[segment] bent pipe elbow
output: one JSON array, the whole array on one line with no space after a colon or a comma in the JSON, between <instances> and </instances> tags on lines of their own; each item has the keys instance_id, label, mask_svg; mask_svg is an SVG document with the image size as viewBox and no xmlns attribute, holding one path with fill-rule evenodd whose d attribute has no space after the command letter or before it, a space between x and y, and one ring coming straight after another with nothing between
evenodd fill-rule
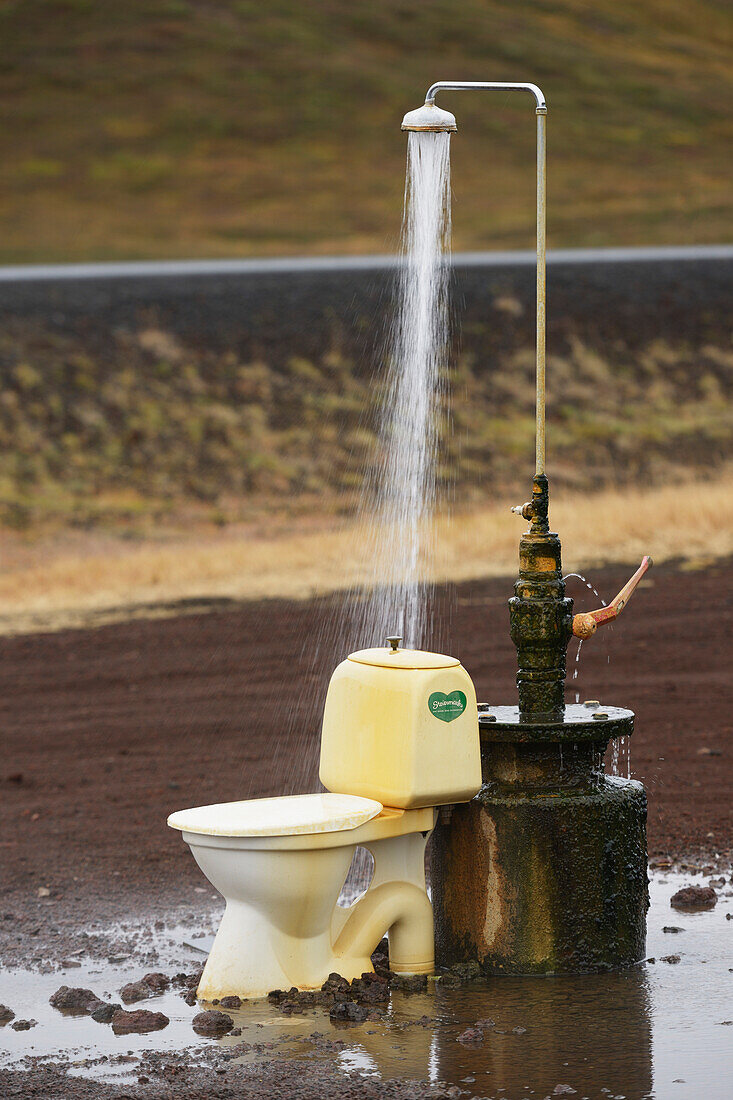
<instances>
[{"instance_id":1,"label":"bent pipe elbow","mask_svg":"<svg viewBox=\"0 0 733 1100\"><path fill-rule=\"evenodd\" d=\"M334 950L339 957L369 957L386 933L390 932L390 969L399 973L432 972L434 961L433 913L431 903L424 890L410 883L391 883L378 886L368 892L354 907L335 943Z\"/></svg>"}]
</instances>

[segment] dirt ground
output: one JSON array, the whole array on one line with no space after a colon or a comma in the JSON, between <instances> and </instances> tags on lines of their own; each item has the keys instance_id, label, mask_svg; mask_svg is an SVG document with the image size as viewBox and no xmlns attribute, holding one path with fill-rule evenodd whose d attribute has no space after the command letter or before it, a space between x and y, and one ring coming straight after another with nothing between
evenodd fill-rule
<instances>
[{"instance_id":1,"label":"dirt ground","mask_svg":"<svg viewBox=\"0 0 733 1100\"><path fill-rule=\"evenodd\" d=\"M184 806L307 788L314 780L318 745L318 707L328 668L308 657L338 606L327 600L307 602L270 601L84 630L0 639L0 730L0 865L2 869L0 956L7 965L63 956L81 923L194 903L202 878L180 838L165 827L166 814ZM666 565L655 569L616 625L585 644L575 681L575 642L569 652L568 700L592 698L633 708L638 717L631 747L632 774L645 782L649 795L649 856L684 861L728 859L733 849L733 811L730 736L733 725L733 682L730 671L733 584L730 559L694 572ZM466 583L441 597L451 609L450 647L473 675L482 702L514 702L515 653L507 634L510 579ZM607 600L617 591L632 569L619 566L598 571L591 579ZM578 611L598 604L579 581L568 582ZM343 1081L323 1082L322 1095L351 1095ZM58 1095L48 1083L33 1092L29 1076L26 1090L5 1095ZM284 1078L266 1095L296 1095Z\"/></svg>"},{"instance_id":2,"label":"dirt ground","mask_svg":"<svg viewBox=\"0 0 733 1100\"><path fill-rule=\"evenodd\" d=\"M318 742L318 695L327 671L309 663L309 652L334 607L330 600L310 602L271 601L159 620L137 621L98 628L0 640L1 828L4 906L19 906L38 887L49 888L58 901L111 912L138 899L182 900L200 876L179 837L165 828L166 814L183 806L304 789L315 776ZM569 650L569 694L630 707L638 714L631 749L632 771L649 791L649 849L651 857L725 853L733 849L733 776L730 765L733 696L729 644L733 622L731 563L724 561L695 573L657 566L618 622L584 645L577 681L573 681L575 642ZM453 602L450 646L472 674L482 702L514 702L515 652L508 636L507 600L512 581L494 579L458 586ZM621 567L599 571L591 578L603 596L613 595L630 571ZM567 582L578 611L598 603L579 581Z\"/></svg>"}]
</instances>

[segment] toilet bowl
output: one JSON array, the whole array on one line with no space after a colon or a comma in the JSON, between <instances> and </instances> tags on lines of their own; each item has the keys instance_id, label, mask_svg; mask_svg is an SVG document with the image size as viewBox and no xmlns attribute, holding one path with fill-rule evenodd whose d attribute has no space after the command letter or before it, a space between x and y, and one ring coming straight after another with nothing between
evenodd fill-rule
<instances>
[{"instance_id":1,"label":"toilet bowl","mask_svg":"<svg viewBox=\"0 0 733 1100\"><path fill-rule=\"evenodd\" d=\"M327 793L219 804L175 812L167 823L182 833L203 873L226 900L226 908L198 988L197 997L208 1001L230 995L253 998L263 996L273 989L318 989L333 971L350 980L372 969L371 954L385 934L389 935L391 969L399 973L428 973L433 971L433 918L424 875L424 850L436 816L432 807L411 810L391 809L370 798ZM364 846L374 858L374 873L366 893L348 909L337 905L356 847Z\"/></svg>"},{"instance_id":2,"label":"toilet bowl","mask_svg":"<svg viewBox=\"0 0 733 1100\"><path fill-rule=\"evenodd\" d=\"M226 899L225 911L197 991L199 998L210 1001L228 996L259 997L274 989L318 989L333 971L350 980L372 970L370 955L385 934L389 936L390 968L399 973L428 973L434 968L433 914L425 883L425 849L439 806L470 800L482 786L476 696L472 681L456 657L398 648L400 639L392 638L388 647L353 652L333 673L326 698L321 739L320 778L328 793L233 802L179 811L168 817L168 824L182 833L203 873ZM374 872L367 891L348 909L337 903L358 846L366 848L374 858Z\"/></svg>"}]
</instances>

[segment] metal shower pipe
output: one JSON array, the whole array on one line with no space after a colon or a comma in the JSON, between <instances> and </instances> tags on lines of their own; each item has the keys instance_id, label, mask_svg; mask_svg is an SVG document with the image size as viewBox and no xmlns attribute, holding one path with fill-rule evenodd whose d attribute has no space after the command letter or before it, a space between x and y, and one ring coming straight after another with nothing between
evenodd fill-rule
<instances>
[{"instance_id":1,"label":"metal shower pipe","mask_svg":"<svg viewBox=\"0 0 733 1100\"><path fill-rule=\"evenodd\" d=\"M545 474L545 384L546 362L546 154L546 124L547 106L545 96L536 84L525 82L438 81L429 87L425 103L433 106L436 94L441 91L484 90L528 91L533 95L536 105L535 111L537 123L536 215L537 261L536 288L536 475Z\"/></svg>"}]
</instances>

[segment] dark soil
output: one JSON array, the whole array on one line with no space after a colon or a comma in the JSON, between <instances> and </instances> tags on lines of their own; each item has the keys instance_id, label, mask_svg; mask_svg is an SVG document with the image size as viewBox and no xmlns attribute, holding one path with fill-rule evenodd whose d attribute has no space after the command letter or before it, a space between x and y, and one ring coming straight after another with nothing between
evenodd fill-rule
<instances>
[{"instance_id":1,"label":"dark soil","mask_svg":"<svg viewBox=\"0 0 733 1100\"><path fill-rule=\"evenodd\" d=\"M0 763L0 839L2 871L0 954L7 963L65 958L71 934L84 922L198 905L202 878L181 839L165 827L166 814L185 805L288 792L314 783L318 748L320 696L328 669L307 661L321 624L334 614L333 600L304 603L277 601L169 619L132 622L94 629L0 640L0 725L3 748ZM733 846L730 751L733 699L728 652L733 615L730 561L693 572L658 566L618 623L584 645L578 680L570 681L569 700L592 698L633 708L638 715L631 753L633 774L645 782L649 795L649 851L654 860L699 863L729 859ZM459 585L450 624L450 650L460 657L474 678L481 701L498 704L514 701L515 654L507 633L509 580L489 580ZM306 1079L273 1061L265 1082L231 1069L218 1092L202 1085L201 1096L227 1095L236 1077L236 1095L350 1096L351 1085L321 1067ZM6 1074L4 1096L137 1096L136 1088L109 1088L40 1069L34 1074ZM198 1096L199 1074L188 1069L179 1082L171 1069L164 1094L140 1087L140 1095ZM631 570L621 567L597 571L592 579L606 599L615 593ZM430 1095L375 1083L359 1084L359 1096ZM596 603L578 581L569 582L579 611Z\"/></svg>"}]
</instances>

